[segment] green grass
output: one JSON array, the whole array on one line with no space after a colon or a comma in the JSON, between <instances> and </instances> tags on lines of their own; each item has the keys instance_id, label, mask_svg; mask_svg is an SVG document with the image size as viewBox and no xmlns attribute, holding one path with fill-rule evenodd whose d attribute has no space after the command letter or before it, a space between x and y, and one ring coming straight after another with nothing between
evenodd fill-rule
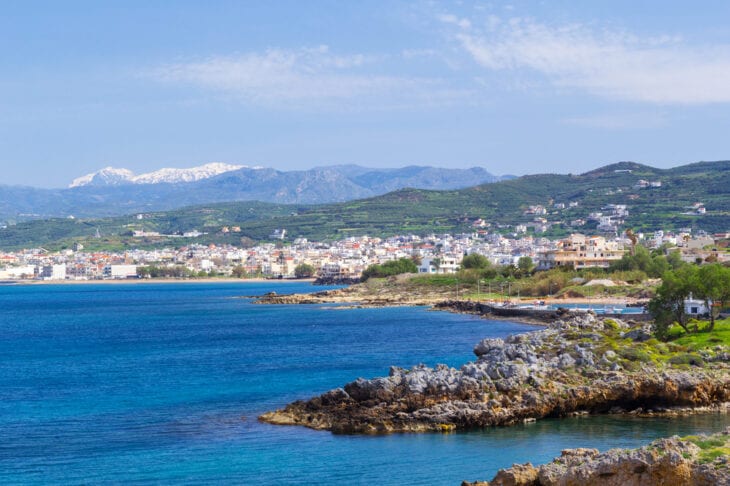
<instances>
[{"instance_id":1,"label":"green grass","mask_svg":"<svg viewBox=\"0 0 730 486\"><path fill-rule=\"evenodd\" d=\"M688 349L698 351L703 349L712 348L718 345L730 346L730 318L722 320L715 321L715 327L713 331L707 331L708 322L697 322L699 332L693 333L687 333L677 325L670 330L670 338L672 343L679 346L684 346Z\"/></svg>"},{"instance_id":2,"label":"green grass","mask_svg":"<svg viewBox=\"0 0 730 486\"><path fill-rule=\"evenodd\" d=\"M417 286L440 287L452 287L455 289L459 282L457 276L453 274L437 274L435 275L423 275L415 276L410 279L410 283L411 283ZM460 285L465 288L467 288L463 282Z\"/></svg>"},{"instance_id":3,"label":"green grass","mask_svg":"<svg viewBox=\"0 0 730 486\"><path fill-rule=\"evenodd\" d=\"M701 330L707 327L703 323L700 327L701 332L686 334L675 329L672 330L674 339L666 343L653 339L643 342L635 342L630 339L621 338L619 332L609 319L605 327L604 338L597 347L597 352L602 353L608 350L616 352L625 368L630 369L638 369L637 365L641 363L652 363L684 369L692 367L702 367L706 365L706 359L702 355L713 355L717 350L718 345L722 351L730 348L730 319L717 321L714 331Z\"/></svg>"},{"instance_id":4,"label":"green grass","mask_svg":"<svg viewBox=\"0 0 730 486\"><path fill-rule=\"evenodd\" d=\"M717 458L730 456L730 436L715 435L710 437L696 436L689 436L682 438L698 446L701 450L698 458L700 463L706 464L712 462Z\"/></svg>"}]
</instances>

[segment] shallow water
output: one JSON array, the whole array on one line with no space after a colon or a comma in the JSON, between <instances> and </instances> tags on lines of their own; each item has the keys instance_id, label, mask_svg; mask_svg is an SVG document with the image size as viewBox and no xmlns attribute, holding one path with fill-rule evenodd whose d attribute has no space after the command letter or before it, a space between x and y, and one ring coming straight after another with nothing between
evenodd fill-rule
<instances>
[{"instance_id":1,"label":"shallow water","mask_svg":"<svg viewBox=\"0 0 730 486\"><path fill-rule=\"evenodd\" d=\"M455 367L473 358L472 347L480 338L529 331L530 326L415 308L369 309L338 309L326 306L261 306L236 296L320 290L305 283L264 283L0 286L0 479L1 483L116 482L279 484L313 484L342 480L358 484L457 484L464 479L485 479L514 462L545 462L567 447L634 447L660 436L715 430L730 424L727 415L692 416L678 420L599 417L539 421L533 424L456 434L401 434L374 437L339 436L297 427L277 427L257 422L258 414L331 389L359 377L387 375L389 366L446 363Z\"/></svg>"}]
</instances>

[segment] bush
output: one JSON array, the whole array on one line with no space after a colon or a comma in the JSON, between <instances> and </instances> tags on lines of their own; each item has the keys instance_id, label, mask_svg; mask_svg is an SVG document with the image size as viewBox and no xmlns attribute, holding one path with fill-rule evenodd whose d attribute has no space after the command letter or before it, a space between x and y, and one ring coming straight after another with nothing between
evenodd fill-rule
<instances>
[{"instance_id":1,"label":"bush","mask_svg":"<svg viewBox=\"0 0 730 486\"><path fill-rule=\"evenodd\" d=\"M408 273L418 273L418 268L414 261L408 258L400 258L402 259L387 262L381 265L375 264L368 266L362 275L362 281L366 281L370 278L379 278Z\"/></svg>"},{"instance_id":2,"label":"bush","mask_svg":"<svg viewBox=\"0 0 730 486\"><path fill-rule=\"evenodd\" d=\"M676 365L690 365L694 366L703 367L704 365L704 360L700 355L692 353L684 353L673 356L669 359L669 363Z\"/></svg>"},{"instance_id":3,"label":"bush","mask_svg":"<svg viewBox=\"0 0 730 486\"><path fill-rule=\"evenodd\" d=\"M625 271L617 271L610 274L610 278L613 280L623 281L632 284L638 284L644 281L648 278L647 274L643 271L639 270L627 270Z\"/></svg>"},{"instance_id":4,"label":"bush","mask_svg":"<svg viewBox=\"0 0 730 486\"><path fill-rule=\"evenodd\" d=\"M651 355L645 351L634 348L623 348L618 350L618 354L624 358L631 361L642 362L648 362L652 361Z\"/></svg>"}]
</instances>

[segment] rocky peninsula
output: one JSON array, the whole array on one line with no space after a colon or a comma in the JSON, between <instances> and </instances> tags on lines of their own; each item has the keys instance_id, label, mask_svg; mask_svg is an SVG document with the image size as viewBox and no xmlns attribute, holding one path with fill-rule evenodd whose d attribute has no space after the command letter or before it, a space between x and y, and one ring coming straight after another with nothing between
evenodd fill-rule
<instances>
[{"instance_id":1,"label":"rocky peninsula","mask_svg":"<svg viewBox=\"0 0 730 486\"><path fill-rule=\"evenodd\" d=\"M388 376L371 379L361 378L315 398L290 404L283 409L263 414L259 419L272 424L297 425L339 433L444 432L580 414L629 413L638 415L683 414L701 411L727 412L730 408L730 350L726 345L710 343L700 349L654 340L646 323L626 322L616 319L600 319L590 313L556 320L544 330L510 336L504 339L484 339L474 347L476 359L456 369L441 364L433 368L421 365L408 369L392 367Z\"/></svg>"},{"instance_id":2,"label":"rocky peninsula","mask_svg":"<svg viewBox=\"0 0 730 486\"><path fill-rule=\"evenodd\" d=\"M341 288L310 293L288 294L269 293L256 300L257 304L350 304L362 307L406 306L421 305L433 305L452 297L455 293L450 289L441 286L421 287L414 291L413 286L408 284L409 275L402 275L383 279L374 279L370 281Z\"/></svg>"},{"instance_id":3,"label":"rocky peninsula","mask_svg":"<svg viewBox=\"0 0 730 486\"><path fill-rule=\"evenodd\" d=\"M343 288L320 291L311 293L283 294L272 292L256 299L256 304L347 304L360 307L411 306L417 305L434 306L443 302L472 302L488 299L501 300L509 297L493 294L479 293L480 288L475 285L464 282L453 284L433 281L427 277L410 274L403 274L384 278L373 278L361 283L355 283ZM580 303L578 302L613 304L642 304L646 302L646 298L622 296L587 299L576 297L569 292L552 298L540 297L540 300L558 304L563 302ZM453 308L458 311L470 311L466 309ZM488 290L482 286L481 291ZM533 298L526 302L534 302ZM508 298L514 299L514 295Z\"/></svg>"},{"instance_id":4,"label":"rocky peninsula","mask_svg":"<svg viewBox=\"0 0 730 486\"><path fill-rule=\"evenodd\" d=\"M730 427L723 432L709 436L675 437L657 440L642 448L631 450L615 449L602 453L595 449L565 449L560 456L548 464L535 467L529 463L501 470L488 482L462 482L462 486L576 486L580 485L613 486L639 486L653 484L661 485L708 486L730 485Z\"/></svg>"}]
</instances>

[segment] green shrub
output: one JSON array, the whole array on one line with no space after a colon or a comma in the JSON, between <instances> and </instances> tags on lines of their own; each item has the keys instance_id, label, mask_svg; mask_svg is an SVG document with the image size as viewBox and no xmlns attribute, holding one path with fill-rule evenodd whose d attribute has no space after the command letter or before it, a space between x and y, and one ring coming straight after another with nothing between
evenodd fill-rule
<instances>
[{"instance_id":1,"label":"green shrub","mask_svg":"<svg viewBox=\"0 0 730 486\"><path fill-rule=\"evenodd\" d=\"M700 355L692 353L682 353L672 357L668 360L670 364L677 365L689 365L694 366L703 367L705 363L703 359Z\"/></svg>"},{"instance_id":2,"label":"green shrub","mask_svg":"<svg viewBox=\"0 0 730 486\"><path fill-rule=\"evenodd\" d=\"M368 266L362 275L362 280L366 281L370 278L374 277L378 278L391 276L406 273L418 273L418 268L414 261L408 258L402 258L400 259L386 262L382 265L374 264Z\"/></svg>"},{"instance_id":3,"label":"green shrub","mask_svg":"<svg viewBox=\"0 0 730 486\"><path fill-rule=\"evenodd\" d=\"M639 349L633 348L623 348L618 351L619 355L628 360L638 362L648 362L652 361L651 355L645 351Z\"/></svg>"}]
</instances>

